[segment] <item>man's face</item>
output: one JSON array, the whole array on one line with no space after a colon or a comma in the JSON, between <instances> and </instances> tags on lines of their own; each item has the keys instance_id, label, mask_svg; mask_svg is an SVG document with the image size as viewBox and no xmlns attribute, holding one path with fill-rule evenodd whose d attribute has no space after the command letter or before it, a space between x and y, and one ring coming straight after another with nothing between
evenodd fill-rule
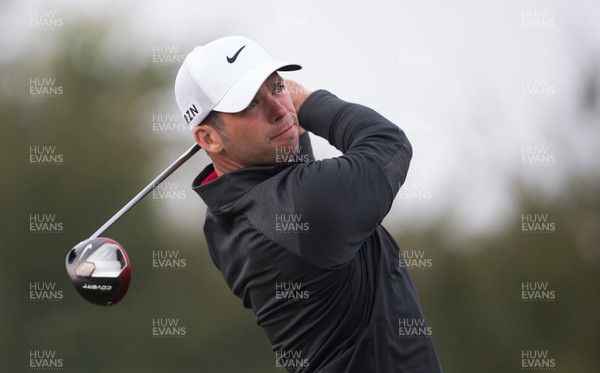
<instances>
[{"instance_id":1,"label":"man's face","mask_svg":"<svg viewBox=\"0 0 600 373\"><path fill-rule=\"evenodd\" d=\"M219 113L222 123L222 131L220 131L224 156L243 166L250 166L272 164L276 164L277 154L283 151L295 153L299 143L299 126L296 112L291 99L284 86L284 81L277 73L273 73L265 81L247 108L240 113Z\"/></svg>"}]
</instances>

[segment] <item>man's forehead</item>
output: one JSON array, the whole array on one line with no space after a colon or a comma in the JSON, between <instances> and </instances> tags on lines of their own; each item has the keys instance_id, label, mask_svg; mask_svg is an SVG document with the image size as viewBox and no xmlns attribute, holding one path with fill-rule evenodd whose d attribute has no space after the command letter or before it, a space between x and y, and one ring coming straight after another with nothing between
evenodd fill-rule
<instances>
[{"instance_id":1,"label":"man's forehead","mask_svg":"<svg viewBox=\"0 0 600 373\"><path fill-rule=\"evenodd\" d=\"M282 81L283 81L283 78L279 75L277 71L275 71L264 81L263 85L266 84Z\"/></svg>"},{"instance_id":2,"label":"man's forehead","mask_svg":"<svg viewBox=\"0 0 600 373\"><path fill-rule=\"evenodd\" d=\"M281 84L284 80L277 72L273 72L263 83L259 89L256 93L254 97L258 97L261 93L261 89L264 88L270 89L270 87L281 82Z\"/></svg>"}]
</instances>

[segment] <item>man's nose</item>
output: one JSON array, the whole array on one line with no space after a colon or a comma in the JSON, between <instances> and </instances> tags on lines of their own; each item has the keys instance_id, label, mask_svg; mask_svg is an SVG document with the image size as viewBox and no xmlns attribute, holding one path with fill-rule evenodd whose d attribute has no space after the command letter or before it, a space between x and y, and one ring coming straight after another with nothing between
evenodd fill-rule
<instances>
[{"instance_id":1,"label":"man's nose","mask_svg":"<svg viewBox=\"0 0 600 373\"><path fill-rule=\"evenodd\" d=\"M288 111L287 109L278 98L270 96L268 102L270 113L270 122L274 124L276 123L286 115Z\"/></svg>"}]
</instances>

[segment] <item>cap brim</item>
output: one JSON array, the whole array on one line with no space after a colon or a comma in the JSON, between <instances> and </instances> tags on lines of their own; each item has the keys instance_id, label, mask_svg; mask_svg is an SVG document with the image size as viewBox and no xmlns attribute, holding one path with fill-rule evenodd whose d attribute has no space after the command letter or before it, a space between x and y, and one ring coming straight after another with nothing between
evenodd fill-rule
<instances>
[{"instance_id":1,"label":"cap brim","mask_svg":"<svg viewBox=\"0 0 600 373\"><path fill-rule=\"evenodd\" d=\"M212 110L221 112L232 113L236 113L244 110L250 103L265 80L275 71L293 71L301 69L300 65L290 63L281 61L269 61L255 67L239 78Z\"/></svg>"}]
</instances>

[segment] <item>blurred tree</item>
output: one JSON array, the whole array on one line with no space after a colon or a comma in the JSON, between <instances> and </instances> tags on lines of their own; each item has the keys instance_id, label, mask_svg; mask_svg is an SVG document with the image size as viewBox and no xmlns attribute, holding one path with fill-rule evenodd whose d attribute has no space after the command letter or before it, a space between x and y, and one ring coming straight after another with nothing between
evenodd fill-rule
<instances>
[{"instance_id":1,"label":"blurred tree","mask_svg":"<svg viewBox=\"0 0 600 373\"><path fill-rule=\"evenodd\" d=\"M262 331L255 325L254 318L230 292L207 254L201 231L202 221L192 221L183 234L164 225L164 218L153 214L152 201L145 200L106 233L124 245L133 261L133 279L129 293L119 305L104 309L87 303L75 293L64 271L64 254L116 211L153 176L143 171L154 150L140 130L147 115L139 112L139 97L171 87L177 66L156 68L149 57L141 62L134 56L124 56L106 40L111 23L101 20L96 23L68 26L55 39L42 39L53 48L30 48L16 59L0 61L0 160L3 174L1 199L0 302L2 318L0 322L0 372L27 371L29 350L54 350L64 361L63 372L275 372L275 358ZM515 186L522 211L542 211L552 216L557 228L552 234L522 234L519 217L497 235L470 237L465 244L449 241L443 232L451 215L424 228L411 227L395 235L403 248L423 248L433 264L429 270L411 269L445 372L521 372L521 350L530 349L548 350L560 372L595 372L600 364L600 332L599 247L600 195L596 184L575 175L561 200L542 201L520 185ZM165 249L165 242L188 260L185 271L156 271L152 265L152 252ZM555 302L522 302L521 283L529 281L544 281L557 293ZM185 338L152 338L152 320L159 318L177 319L187 330ZM59 302L34 302L29 299L30 283L54 283L64 296ZM63 224L62 231L54 233L32 233L29 228L30 219L37 214L50 214ZM63 88L58 97L38 97L30 94L31 79L55 78L54 88ZM63 160L57 164L31 165L30 154L38 146L52 147ZM597 103L597 82L589 85L587 101Z\"/></svg>"},{"instance_id":2,"label":"blurred tree","mask_svg":"<svg viewBox=\"0 0 600 373\"><path fill-rule=\"evenodd\" d=\"M263 371L275 365L266 338L254 325L253 318L229 292L207 255L201 231L202 221L193 222L192 234L185 236L160 226L160 220L153 213L151 196L145 199L105 234L124 244L132 260L132 283L128 294L120 304L106 309L91 305L78 296L66 276L64 258L69 249L93 232L151 179L144 167L152 157L153 147L143 136L152 132L148 113L137 113L139 97L171 86L178 65L168 67L152 65L151 55L141 63L135 56L122 56L118 48L111 51L107 37L112 23L100 19L97 23L67 26L56 37L41 38L53 46L52 51L41 53L33 46L15 60L3 61L0 66L1 85L0 90L0 154L3 176L1 200L2 243L0 281L2 304L0 372L27 371L29 350L54 350L64 361L63 371L112 372ZM155 271L152 264L152 251L165 250L164 241L169 241L169 248L180 248L187 261L186 271ZM185 338L152 338L152 321L160 318L176 319L188 331ZM31 283L53 284L64 296L57 302L33 302L28 297ZM52 216L61 228L50 232L34 233L28 228L32 216ZM56 162L32 164L29 157L36 152L38 156L53 155ZM43 95L32 95L29 90L37 82L51 82L37 91ZM132 61L126 66L117 61ZM189 191L187 198L197 198Z\"/></svg>"},{"instance_id":3,"label":"blurred tree","mask_svg":"<svg viewBox=\"0 0 600 373\"><path fill-rule=\"evenodd\" d=\"M498 234L481 237L472 237L459 247L444 236L443 220L426 230L405 232L397 239L406 247L426 248L426 256L432 259L432 267L426 271L415 267L412 272L445 372L521 372L521 350L548 351L549 358L555 359L557 372L594 372L600 363L600 356L597 352L600 345L600 289L597 285L600 281L600 197L597 189L590 190L579 178L573 178L570 184L565 185L564 199L558 200L540 200L538 196L521 185L516 185L515 189L521 210L546 214L555 225L555 230L543 233L523 233L521 225L521 215L513 217L515 224L504 227ZM555 301L523 301L521 287L524 282L546 283L555 296ZM594 260L589 256L592 250L595 254Z\"/></svg>"}]
</instances>

